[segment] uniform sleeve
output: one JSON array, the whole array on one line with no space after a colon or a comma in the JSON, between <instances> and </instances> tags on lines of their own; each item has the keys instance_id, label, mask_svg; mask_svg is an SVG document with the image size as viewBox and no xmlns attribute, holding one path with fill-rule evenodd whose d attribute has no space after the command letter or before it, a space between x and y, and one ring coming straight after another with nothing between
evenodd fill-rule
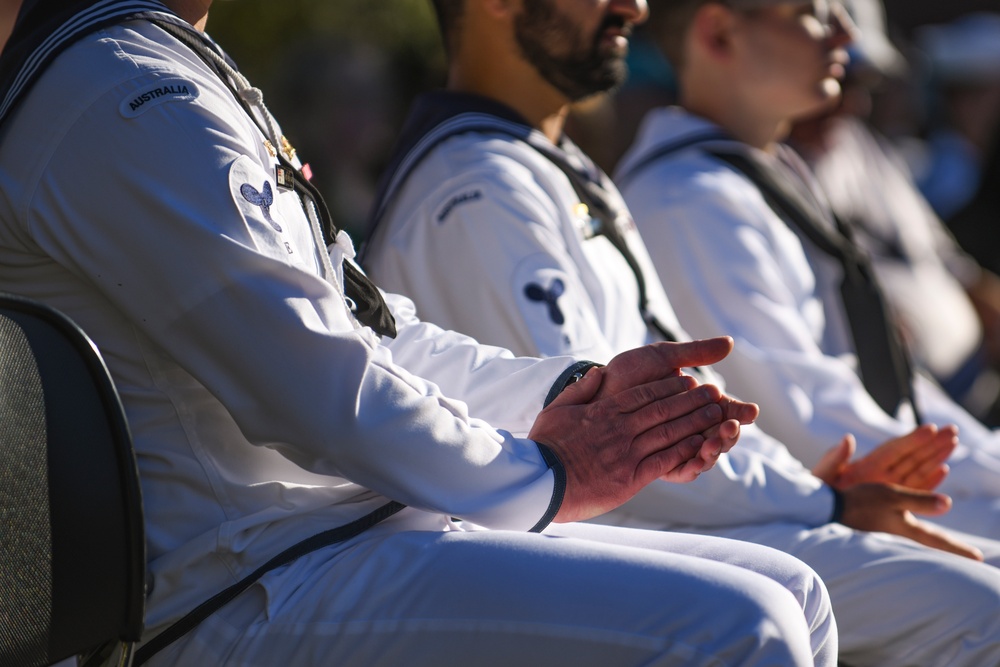
<instances>
[{"instance_id":1,"label":"uniform sleeve","mask_svg":"<svg viewBox=\"0 0 1000 667\"><path fill-rule=\"evenodd\" d=\"M605 362L617 351L600 333L606 324L599 323L576 263L584 260L571 255L559 231L560 204L518 161L503 160L503 174L486 167L448 179L448 166L431 163L424 171L435 174L437 187L428 194L419 176L407 185L423 197L402 198L383 228L392 231L369 250L369 265L379 283L407 291L417 303L421 317L494 340L517 341L533 354L566 351L566 337L578 328L586 330L591 342L581 351ZM739 445L694 484L654 483L613 514L660 527L683 526L726 526L781 520L819 526L830 519L833 495L782 448L751 426ZM556 300L562 324L556 324L547 308L522 298L517 289L527 283L551 288L557 278L565 288ZM769 448L778 455L772 459L758 450ZM499 414L497 424L512 428ZM755 439L753 452L746 441Z\"/></svg>"},{"instance_id":2,"label":"uniform sleeve","mask_svg":"<svg viewBox=\"0 0 1000 667\"><path fill-rule=\"evenodd\" d=\"M673 484L659 480L646 487L614 513L632 520L625 523L667 529L710 527L714 528L784 522L814 527L830 522L835 502L832 490L790 457L781 445L752 425L743 429L739 444L719 459L716 466L689 484ZM763 455L762 450L775 450L778 456Z\"/></svg>"},{"instance_id":3,"label":"uniform sleeve","mask_svg":"<svg viewBox=\"0 0 1000 667\"><path fill-rule=\"evenodd\" d=\"M923 213L923 218L934 240L934 245L938 255L948 270L963 287L970 288L980 279L982 270L977 261L960 247L956 239L926 201L920 196L919 205ZM915 194L919 194L913 185Z\"/></svg>"},{"instance_id":4,"label":"uniform sleeve","mask_svg":"<svg viewBox=\"0 0 1000 667\"><path fill-rule=\"evenodd\" d=\"M446 331L435 325L418 319L414 304L408 298L395 294L387 294L387 300L395 315L398 331L396 338L383 341L393 353L396 363L413 373L437 384L445 395L462 397L471 415L519 435L527 435L554 383L576 360L569 357L542 359L515 356L507 349L481 344L469 337L454 331Z\"/></svg>"},{"instance_id":5,"label":"uniform sleeve","mask_svg":"<svg viewBox=\"0 0 1000 667\"><path fill-rule=\"evenodd\" d=\"M145 78L123 83L85 110L69 138L58 145L31 203L30 228L36 244L80 279L94 285L121 315L123 327L131 327L160 347L156 355L169 358L203 384L227 409L250 442L271 447L308 471L342 477L408 505L464 518L489 527L528 529L552 514L553 478L535 443L500 432L469 415L464 404L444 396L432 384L400 367L369 330L355 328L341 292L316 274L316 252L295 194L281 190L260 153L263 138L245 121L225 90L214 91L204 82L197 99L165 102L128 115L120 103L151 83Z\"/></svg>"},{"instance_id":6,"label":"uniform sleeve","mask_svg":"<svg viewBox=\"0 0 1000 667\"><path fill-rule=\"evenodd\" d=\"M405 190L382 224L382 236L370 247L366 267L380 285L413 298L421 318L465 333L482 342L507 347L519 356L570 356L606 362L615 352L601 334L601 323L559 229L560 206L533 171L515 159L502 154L480 153L479 165L465 171L448 163L448 154L440 149L408 181Z\"/></svg>"},{"instance_id":7,"label":"uniform sleeve","mask_svg":"<svg viewBox=\"0 0 1000 667\"><path fill-rule=\"evenodd\" d=\"M639 519L645 525L666 529L685 527L722 527L783 521L817 527L829 521L833 510L833 493L790 455L784 447L754 426L744 426L738 446L722 457L716 466L693 483L681 484L656 481L613 513L629 520ZM448 395L461 395L469 405L470 413L516 433L529 430L544 398L537 391L552 374L572 363L571 359L553 358L535 364L496 348L469 344L472 340L454 332L436 335L437 327L414 320L412 302L395 294L388 298L401 325L397 340L389 344L392 349L401 348L413 354L417 363L430 365L430 374L421 374L429 379L440 378L442 390ZM482 382L483 376L495 375L497 380ZM470 395L487 399L480 403L469 399ZM477 386L491 388L489 392L477 391ZM397 357L396 362L406 366L405 360Z\"/></svg>"},{"instance_id":8,"label":"uniform sleeve","mask_svg":"<svg viewBox=\"0 0 1000 667\"><path fill-rule=\"evenodd\" d=\"M624 193L683 326L694 336L733 335L735 351L717 367L735 393L762 406L758 423L769 434L778 438L807 466L814 466L825 451L849 432L856 436L861 454L909 429L882 411L866 391L854 370L852 356L830 356L821 348L826 322L823 306L816 292L816 280L799 240L767 206L756 189L745 178L723 168L700 165L701 169L688 171L682 160L681 167L650 169L630 184Z\"/></svg>"},{"instance_id":9,"label":"uniform sleeve","mask_svg":"<svg viewBox=\"0 0 1000 667\"><path fill-rule=\"evenodd\" d=\"M1000 431L988 428L952 400L937 383L918 372L914 384L916 398L927 423L952 424L958 427L960 443L948 461L951 472L942 485L941 490L956 497L967 496L995 497L1000 471Z\"/></svg>"}]
</instances>

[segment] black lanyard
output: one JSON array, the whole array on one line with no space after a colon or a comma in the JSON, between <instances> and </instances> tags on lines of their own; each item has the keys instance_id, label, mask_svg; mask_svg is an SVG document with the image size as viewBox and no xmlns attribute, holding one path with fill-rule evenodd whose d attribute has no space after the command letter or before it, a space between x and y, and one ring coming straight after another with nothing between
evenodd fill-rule
<instances>
[{"instance_id":1,"label":"black lanyard","mask_svg":"<svg viewBox=\"0 0 1000 667\"><path fill-rule=\"evenodd\" d=\"M391 337L396 335L395 321L377 286L352 262L343 260L345 295L350 299L352 312L357 319L381 335ZM280 146L276 146L274 151L279 162L276 179L283 187L291 187L299 197L307 218L309 213L305 210L309 202L313 204L320 223L320 228L324 243L328 246L335 241L338 231L328 208L319 190L281 153ZM182 22L169 22L170 26L180 28L193 37L199 46L187 44L212 70L231 91L234 97L264 136L268 138L268 132L254 112L254 108L242 97L226 73L209 57L201 52L202 47L226 58L227 63L235 69L235 65L228 57L216 50L214 43L210 43L201 33ZM153 23L164 27L162 19L151 19ZM325 248L321 248L319 252L325 252Z\"/></svg>"},{"instance_id":2,"label":"black lanyard","mask_svg":"<svg viewBox=\"0 0 1000 667\"><path fill-rule=\"evenodd\" d=\"M819 249L838 261L843 271L840 292L858 359L861 380L868 392L887 414L894 415L903 401L911 405L917 421L921 421L913 390L913 371L909 357L889 314L888 308L869 261L853 240L851 228L842 221L833 218L834 227L819 217L820 205L791 187L788 179L771 167L741 152L710 150L710 154L739 170L757 185L769 206L785 220L792 224Z\"/></svg>"},{"instance_id":3,"label":"black lanyard","mask_svg":"<svg viewBox=\"0 0 1000 667\"><path fill-rule=\"evenodd\" d=\"M366 231L366 241L360 252L362 262L382 220L413 171L441 143L456 135L476 132L504 134L531 147L545 157L565 174L578 197L586 205L597 224L593 232L608 239L624 258L635 277L639 294L638 308L643 321L659 336L668 341L677 341L677 336L649 310L645 279L642 270L618 228L618 219L624 211L618 211L609 195L610 179L594 166L595 176L586 174L571 163L565 150L551 143L517 117L516 113L492 100L467 94L449 93L435 93L433 99L440 108L436 108L435 120L410 139L411 147L397 153L394 167L384 174ZM575 148L571 142L564 140L567 146ZM454 106L453 112L446 107L450 104Z\"/></svg>"},{"instance_id":4,"label":"black lanyard","mask_svg":"<svg viewBox=\"0 0 1000 667\"><path fill-rule=\"evenodd\" d=\"M918 423L922 421L915 399L913 388L913 371L907 351L891 319L884 299L867 256L854 243L849 226L834 217L832 226L822 217L823 205L794 186L790 178L738 148L723 148L719 141L734 141L718 129L681 138L656 148L638 162L618 175L619 183L630 180L652 164L683 149L701 144L701 150L740 171L757 186L769 207L792 227L797 229L818 248L838 261L842 267L844 276L840 286L841 296L858 359L860 377L867 391L887 414L894 415L902 402L910 403Z\"/></svg>"}]
</instances>

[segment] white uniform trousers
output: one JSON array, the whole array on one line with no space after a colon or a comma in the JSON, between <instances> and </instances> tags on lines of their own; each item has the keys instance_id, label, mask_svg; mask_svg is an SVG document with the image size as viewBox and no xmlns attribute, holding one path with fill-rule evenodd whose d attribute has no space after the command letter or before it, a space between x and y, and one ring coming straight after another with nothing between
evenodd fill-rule
<instances>
[{"instance_id":1,"label":"white uniform trousers","mask_svg":"<svg viewBox=\"0 0 1000 667\"><path fill-rule=\"evenodd\" d=\"M756 545L708 537L580 524L550 526L545 534L476 530L453 524L446 530L413 530L408 509L350 542L316 552L272 573L182 639L155 656L148 665L289 666L335 665L346 666L589 666L835 666L838 635L827 592L814 572L795 558Z\"/></svg>"},{"instance_id":2,"label":"white uniform trousers","mask_svg":"<svg viewBox=\"0 0 1000 667\"><path fill-rule=\"evenodd\" d=\"M989 565L920 546L910 540L892 535L854 531L837 523L809 529L798 524L774 524L698 531L768 545L800 558L814 569L826 583L833 604L840 636L840 660L851 667L979 667L1000 665L1000 568L1000 543L965 535L957 535L983 549Z\"/></svg>"}]
</instances>

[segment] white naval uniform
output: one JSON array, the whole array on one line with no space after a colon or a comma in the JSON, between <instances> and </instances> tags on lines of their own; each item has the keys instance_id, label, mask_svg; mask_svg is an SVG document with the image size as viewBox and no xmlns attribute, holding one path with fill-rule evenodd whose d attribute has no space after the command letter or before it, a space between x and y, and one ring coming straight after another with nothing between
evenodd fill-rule
<instances>
[{"instance_id":1,"label":"white naval uniform","mask_svg":"<svg viewBox=\"0 0 1000 667\"><path fill-rule=\"evenodd\" d=\"M725 542L566 525L551 530L577 539L560 540L526 532L553 509L553 477L535 444L470 417L465 403L444 397L435 384L460 392L477 414L504 411L520 429L531 422L552 382L573 360L522 359L417 321L405 300L392 297L400 335L388 345L354 319L296 194L279 188L264 136L200 57L151 22L138 21L101 29L70 46L57 57L5 124L0 135L0 288L43 301L67 313L96 341L115 379L134 437L142 482L152 589L147 602L147 637L301 539L358 518L392 498L411 506L349 542L322 549L264 576L256 586L150 661L160 665L515 664L542 655L552 664L801 665L835 662L836 631L825 590L812 570L780 553ZM352 253L343 237L332 256Z\"/></svg>"},{"instance_id":2,"label":"white naval uniform","mask_svg":"<svg viewBox=\"0 0 1000 667\"><path fill-rule=\"evenodd\" d=\"M866 453L886 440L909 432L916 425L905 403L896 415L887 415L867 393L857 373L855 355L839 293L841 269L835 261L798 236L764 201L756 186L742 174L696 147L689 147L641 169L622 189L686 328L698 336L724 331L736 338L736 350L719 366L734 391L750 396L761 405L760 425L784 442L808 467L815 464L830 444L849 432L856 436L859 453ZM996 540L1000 534L1000 439L950 399L938 386L918 374L914 382L917 406L928 423L959 425L961 443L949 461L951 471L941 488L957 500L952 511L935 521ZM678 108L652 111L619 169L624 173L656 146L705 132L715 126ZM808 183L809 172L789 149L782 149L786 165Z\"/></svg>"},{"instance_id":3,"label":"white naval uniform","mask_svg":"<svg viewBox=\"0 0 1000 667\"><path fill-rule=\"evenodd\" d=\"M622 188L685 326L696 335L725 331L736 338L736 351L720 365L734 391L747 393L761 404L760 425L785 442L805 465L815 465L829 444L850 431L857 438L859 453L866 453L884 441L910 431L916 425L905 403L896 415L887 415L867 393L856 371L856 359L838 289L841 273L840 265L800 237L770 209L751 180L697 147L688 147L642 169ZM922 375L914 379L917 405L927 423L958 424L962 443L950 459L951 472L941 488L957 500L951 512L934 520L949 526L994 539L1000 537L1000 453L997 435L984 427ZM648 116L632 149L626 155L619 169L624 173L659 146L701 133L714 126L677 108L656 110ZM809 184L810 174L792 152L782 148L783 166Z\"/></svg>"},{"instance_id":4,"label":"white naval uniform","mask_svg":"<svg viewBox=\"0 0 1000 667\"><path fill-rule=\"evenodd\" d=\"M439 143L413 170L386 211L367 249L366 267L379 284L411 295L423 316L491 343L510 346L522 354L572 354L602 361L651 337L638 312L637 280L624 259L605 237L589 237L586 216L566 175L535 149L502 133L461 133ZM656 481L629 503L599 520L622 525L728 535L777 547L804 559L826 578L841 631L841 655L853 665L980 664L1000 661L1000 646L986 642L959 656L959 639L974 627L995 635L1000 627L991 611L1000 595L1000 578L994 568L926 549L894 536L860 533L830 522L833 495L779 443L754 426L745 427L739 444L696 482L682 486ZM638 234L631 226L623 231L644 273L652 312L684 338ZM934 578L934 598L913 595L926 578ZM545 301L529 297L527 285L535 285L556 298ZM939 622L951 613L962 615L960 623ZM972 612L968 600L982 606Z\"/></svg>"}]
</instances>

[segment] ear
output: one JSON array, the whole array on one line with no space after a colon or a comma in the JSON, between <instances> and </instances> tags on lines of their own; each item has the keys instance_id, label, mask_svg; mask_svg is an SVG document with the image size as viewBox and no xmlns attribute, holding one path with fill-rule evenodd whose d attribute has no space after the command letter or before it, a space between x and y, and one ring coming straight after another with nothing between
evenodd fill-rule
<instances>
[{"instance_id":1,"label":"ear","mask_svg":"<svg viewBox=\"0 0 1000 667\"><path fill-rule=\"evenodd\" d=\"M688 46L714 60L727 60L731 58L733 53L733 30L735 22L735 14L730 8L717 2L708 2L699 8L692 19L688 37Z\"/></svg>"},{"instance_id":2,"label":"ear","mask_svg":"<svg viewBox=\"0 0 1000 667\"><path fill-rule=\"evenodd\" d=\"M520 9L521 0L473 0L471 1L479 5L484 13L495 19L506 19L515 16Z\"/></svg>"}]
</instances>

